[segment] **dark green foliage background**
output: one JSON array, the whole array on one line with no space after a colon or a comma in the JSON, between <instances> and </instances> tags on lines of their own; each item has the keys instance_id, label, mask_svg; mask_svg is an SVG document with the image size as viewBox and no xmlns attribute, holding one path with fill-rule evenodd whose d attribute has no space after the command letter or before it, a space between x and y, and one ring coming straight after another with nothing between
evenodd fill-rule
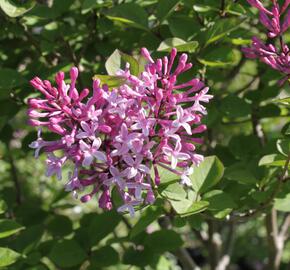
<instances>
[{"instance_id":1,"label":"dark green foliage background","mask_svg":"<svg viewBox=\"0 0 290 270\"><path fill-rule=\"evenodd\" d=\"M289 85L279 86L276 82L283 77L263 64L245 58L240 51L241 47L249 45L254 34L267 39L258 21L257 11L251 8L245 0L236 1L200 0L107 0L68 0L28 1L0 0L0 192L0 267L14 270L77 269L155 269L159 270L180 269L180 251L187 250L202 269L212 269L227 253L231 258L229 269L254 269L267 264L268 248L264 218L273 206L278 210L278 224L290 211L290 182L286 181L277 190L277 179L283 168L289 152L289 100L281 101L276 100L289 96ZM182 52L187 52L195 67L180 80L196 76L204 79L214 97L208 107L208 115L205 121L209 128L205 135L205 144L198 150L209 158L192 176L194 191L184 191L168 173L164 172L159 198L154 206L140 210L134 220L113 211L102 213L98 208L96 198L87 204L82 204L63 191L63 183L45 177L45 157L35 160L28 144L36 138L36 131L26 124L27 98L36 95L28 81L36 75L44 79L52 79L58 70L68 71L73 64L82 70L79 88L91 86L94 74L107 74L106 70L115 69L116 55L109 58L116 49L131 55L138 55L140 48L145 46L156 56L163 56L174 44ZM290 260L290 246L286 241L280 269L285 269ZM218 238L219 246L215 249L210 246L213 235ZM261 126L264 132L263 139L257 131ZM290 34L286 32L285 41L289 43ZM201 235L209 235L208 239L201 240ZM251 209L258 214L249 214Z\"/></svg>"}]
</instances>

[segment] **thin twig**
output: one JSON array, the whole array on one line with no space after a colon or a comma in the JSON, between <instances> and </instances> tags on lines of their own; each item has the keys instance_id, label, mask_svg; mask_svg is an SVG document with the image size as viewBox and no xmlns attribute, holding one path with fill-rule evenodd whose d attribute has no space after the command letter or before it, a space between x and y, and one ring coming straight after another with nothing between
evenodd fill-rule
<instances>
[{"instance_id":1,"label":"thin twig","mask_svg":"<svg viewBox=\"0 0 290 270\"><path fill-rule=\"evenodd\" d=\"M289 234L290 220L290 214L287 214L285 217L285 218L282 223L279 234L279 236L285 239L285 240L287 239Z\"/></svg>"},{"instance_id":2,"label":"thin twig","mask_svg":"<svg viewBox=\"0 0 290 270\"><path fill-rule=\"evenodd\" d=\"M225 0L221 0L220 15L222 17L224 17L226 15L225 8Z\"/></svg>"}]
</instances>

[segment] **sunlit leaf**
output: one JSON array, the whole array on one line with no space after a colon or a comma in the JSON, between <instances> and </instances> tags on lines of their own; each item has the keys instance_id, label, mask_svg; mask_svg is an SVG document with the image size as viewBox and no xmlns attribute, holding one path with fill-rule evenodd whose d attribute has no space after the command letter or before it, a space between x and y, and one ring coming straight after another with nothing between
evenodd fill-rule
<instances>
[{"instance_id":1,"label":"sunlit leaf","mask_svg":"<svg viewBox=\"0 0 290 270\"><path fill-rule=\"evenodd\" d=\"M7 220L0 220L0 238L4 238L12 235L24 229L25 228L16 222L15 221L6 219Z\"/></svg>"},{"instance_id":2,"label":"sunlit leaf","mask_svg":"<svg viewBox=\"0 0 290 270\"><path fill-rule=\"evenodd\" d=\"M157 49L159 51L171 51L172 48L176 48L178 51L183 52L187 52L192 53L196 50L198 46L198 42L196 41L191 41L187 42L179 38L169 38L161 42L161 43Z\"/></svg>"},{"instance_id":3,"label":"sunlit leaf","mask_svg":"<svg viewBox=\"0 0 290 270\"><path fill-rule=\"evenodd\" d=\"M190 178L192 182L193 187L196 192L202 193L209 189L211 187L217 184L221 179L223 175L224 169L223 165L219 159L215 156L210 156L205 158L205 159L199 166L194 168L194 171Z\"/></svg>"},{"instance_id":4,"label":"sunlit leaf","mask_svg":"<svg viewBox=\"0 0 290 270\"><path fill-rule=\"evenodd\" d=\"M16 262L18 258L20 258L21 255L13 250L12 250L8 248L0 247L0 267L3 267L8 266Z\"/></svg>"},{"instance_id":5,"label":"sunlit leaf","mask_svg":"<svg viewBox=\"0 0 290 270\"><path fill-rule=\"evenodd\" d=\"M13 17L17 17L22 15L27 12L35 6L36 2L35 0L29 0L24 2L26 3L18 3L21 1L5 0L0 0L0 7L8 16Z\"/></svg>"}]
</instances>

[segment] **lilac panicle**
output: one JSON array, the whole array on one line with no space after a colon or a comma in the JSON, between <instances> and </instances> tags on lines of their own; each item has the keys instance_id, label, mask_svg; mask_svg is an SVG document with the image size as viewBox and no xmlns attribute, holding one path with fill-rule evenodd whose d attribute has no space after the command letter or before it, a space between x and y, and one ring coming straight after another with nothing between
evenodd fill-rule
<instances>
[{"instance_id":1,"label":"lilac panicle","mask_svg":"<svg viewBox=\"0 0 290 270\"><path fill-rule=\"evenodd\" d=\"M272 43L266 44L257 37L252 37L252 43L251 47L242 49L245 54L247 58L257 58L268 65L272 68L284 74L284 78L280 82L281 84L290 78L290 51L288 46L284 43L283 39L283 35L288 29L290 25L290 11L289 6L290 2L289 0L285 0L281 8L276 0L272 0L273 5L271 10L265 8L261 1L255 0L247 0L249 4L258 9L260 14L260 21L264 26L267 30L269 39L278 38L278 46L273 45Z\"/></svg>"},{"instance_id":2,"label":"lilac panicle","mask_svg":"<svg viewBox=\"0 0 290 270\"><path fill-rule=\"evenodd\" d=\"M31 80L31 85L43 94L41 98L30 98L28 107L29 125L39 127L38 139L30 144L30 148L35 148L36 158L42 150L47 156L47 176L55 175L61 180L63 165L69 163L74 165L65 185L65 189L72 192L76 197L81 195L80 200L87 203L95 194L98 198L99 207L105 209L112 209L112 188L116 190L123 201L123 205L118 208L119 212L127 211L133 216L135 206L145 203L152 204L155 199L155 187L161 183L159 172L160 168L165 168L177 175L180 179L181 184L191 186L189 176L192 172L192 166L198 166L204 157L196 153L196 145L202 143L202 139L195 135L206 131L206 126L201 124L201 119L207 112L203 104L208 103L212 96L207 93L208 89L197 77L185 83L178 82L178 76L192 67L192 63L187 63L187 54L182 54L177 61L176 68L172 68L177 57L177 52L174 48L168 57L154 60L146 48L142 48L141 53L148 61L143 72L138 76L131 75L128 63L125 69L118 71L116 75L122 78L124 83L110 91L106 85L102 85L98 79L93 81L93 91L85 89L80 92L76 89L76 81L79 74L77 68L73 67L70 72L70 85L64 81L64 73L60 72L55 76L56 86L37 77ZM41 131L43 127L58 135L58 139L54 141L46 141L41 136Z\"/></svg>"}]
</instances>

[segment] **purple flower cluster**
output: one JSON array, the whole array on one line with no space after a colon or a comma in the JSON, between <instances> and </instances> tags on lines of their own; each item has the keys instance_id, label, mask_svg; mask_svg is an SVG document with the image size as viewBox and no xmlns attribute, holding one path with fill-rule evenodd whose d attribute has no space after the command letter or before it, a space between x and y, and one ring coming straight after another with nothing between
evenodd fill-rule
<instances>
[{"instance_id":1,"label":"purple flower cluster","mask_svg":"<svg viewBox=\"0 0 290 270\"><path fill-rule=\"evenodd\" d=\"M105 209L112 209L112 189L116 189L124 204L117 209L121 212L127 211L134 216L134 207L143 203L152 204L155 199L154 189L160 182L159 167L168 169L179 177L182 184L190 186L191 182L189 176L192 172L192 165L197 165L203 160L203 156L195 152L196 144L202 144L202 139L192 135L204 132L207 126L201 124L201 120L207 109L200 103L207 103L213 97L207 94L208 90L200 80L195 78L185 83L178 82L178 76L191 68L192 64L187 62L187 55L183 53L174 65L177 53L176 48L171 51L170 56L154 61L147 49L143 48L140 52L148 61L143 72L139 76L135 76L130 73L130 67L127 63L125 70L118 71L116 75L122 79L123 84L111 90L97 79L93 81L93 91L91 95L89 89L84 89L79 93L76 88L76 82L78 75L78 69L73 67L70 72L71 84L66 84L64 80L64 72L59 72L55 78L57 87L52 86L50 82L36 77L31 81L32 86L43 94L44 98L30 98L28 114L30 125L39 127L38 139L29 145L35 149L35 157L39 155L40 149L47 154L47 176L56 175L58 179L62 179L62 168L65 163L73 164L73 169L65 186L66 191L72 191L76 197L79 192L86 193L80 198L83 203L89 201L93 195L98 194L99 207ZM57 135L59 139L52 141L47 141L42 138L40 130L44 126ZM90 192L84 192L88 187Z\"/></svg>"},{"instance_id":2,"label":"purple flower cluster","mask_svg":"<svg viewBox=\"0 0 290 270\"><path fill-rule=\"evenodd\" d=\"M247 58L259 58L263 62L275 69L286 75L284 79L280 82L282 83L287 80L290 76L290 51L288 46L284 43L282 34L286 32L290 25L290 10L288 7L290 3L290 0L286 0L280 9L279 5L276 0L272 0L273 6L271 10L266 9L262 3L258 0L247 0L251 5L259 10L260 14L260 22L267 28L268 34L269 39L278 38L279 46L276 47L275 45L271 43L267 44L263 43L258 37L252 37L252 46L249 48L244 48L242 49L245 54Z\"/></svg>"}]
</instances>

